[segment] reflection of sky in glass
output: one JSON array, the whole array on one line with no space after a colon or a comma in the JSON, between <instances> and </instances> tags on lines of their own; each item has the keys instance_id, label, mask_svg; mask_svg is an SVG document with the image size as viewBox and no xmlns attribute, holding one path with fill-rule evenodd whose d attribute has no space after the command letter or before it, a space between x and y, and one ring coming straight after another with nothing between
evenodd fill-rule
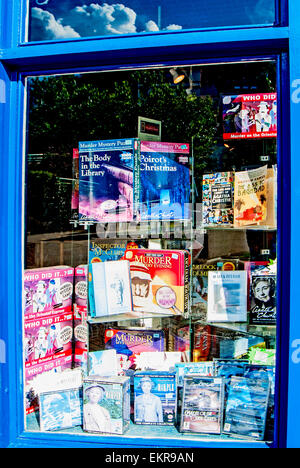
<instances>
[{"instance_id":1,"label":"reflection of sky in glass","mask_svg":"<svg viewBox=\"0 0 300 468\"><path fill-rule=\"evenodd\" d=\"M50 40L109 35L132 34L146 32L153 32L161 30L177 30L204 27L245 25L258 24L273 24L275 14L275 0L226 0L213 0L209 2L205 0L150 0L131 0L109 1L103 2L98 0L29 0L30 8L30 40Z\"/></svg>"}]
</instances>

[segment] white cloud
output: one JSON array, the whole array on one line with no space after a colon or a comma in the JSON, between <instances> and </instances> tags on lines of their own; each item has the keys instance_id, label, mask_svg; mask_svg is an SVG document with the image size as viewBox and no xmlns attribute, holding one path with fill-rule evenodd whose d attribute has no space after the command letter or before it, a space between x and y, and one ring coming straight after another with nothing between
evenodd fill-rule
<instances>
[{"instance_id":1,"label":"white cloud","mask_svg":"<svg viewBox=\"0 0 300 468\"><path fill-rule=\"evenodd\" d=\"M55 19L54 15L47 11L43 10L39 8L32 8L31 13L32 22L31 25L31 41L40 40L48 40L80 37L78 33L69 25L63 26L60 22Z\"/></svg>"},{"instance_id":2,"label":"white cloud","mask_svg":"<svg viewBox=\"0 0 300 468\"><path fill-rule=\"evenodd\" d=\"M136 21L137 15L135 11L123 4L116 3L111 5L104 3L101 5L97 3L92 3L87 5L78 6L66 12L62 18L55 18L53 14L45 10L38 8L32 8L31 13L31 40L45 40L69 38L95 36L130 34L137 33ZM144 25L144 32L153 32L160 31L155 21L150 20ZM170 24L165 30L175 30L182 29L180 25Z\"/></svg>"},{"instance_id":3,"label":"white cloud","mask_svg":"<svg viewBox=\"0 0 300 468\"><path fill-rule=\"evenodd\" d=\"M167 30L181 30L182 28L182 26L174 24L172 24L168 26L164 29Z\"/></svg>"}]
</instances>

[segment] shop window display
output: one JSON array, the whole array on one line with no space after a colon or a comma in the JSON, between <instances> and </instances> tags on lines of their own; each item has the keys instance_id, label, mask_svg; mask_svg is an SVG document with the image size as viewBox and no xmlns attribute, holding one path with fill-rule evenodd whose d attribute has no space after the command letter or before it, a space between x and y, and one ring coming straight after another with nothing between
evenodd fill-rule
<instances>
[{"instance_id":1,"label":"shop window display","mask_svg":"<svg viewBox=\"0 0 300 468\"><path fill-rule=\"evenodd\" d=\"M26 429L39 431L64 430L97 435L106 434L137 438L146 425L149 438L160 427L168 436L181 439L214 435L223 439L273 440L277 309L276 305L277 112L276 67L273 61L164 68L28 78L28 141L26 161L26 234L23 325L25 409ZM180 70L183 76L180 82L173 80Z\"/></svg>"}]
</instances>

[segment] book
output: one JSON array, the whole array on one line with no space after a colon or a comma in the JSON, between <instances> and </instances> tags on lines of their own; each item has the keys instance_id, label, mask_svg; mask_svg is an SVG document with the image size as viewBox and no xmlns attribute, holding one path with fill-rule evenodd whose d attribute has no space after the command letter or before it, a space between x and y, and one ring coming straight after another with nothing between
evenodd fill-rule
<instances>
[{"instance_id":1,"label":"book","mask_svg":"<svg viewBox=\"0 0 300 468\"><path fill-rule=\"evenodd\" d=\"M272 325L276 324L276 275L270 274L269 270L266 275L262 270L256 274L252 273L250 285L250 300L251 298L250 306L249 321L251 324L268 325Z\"/></svg>"},{"instance_id":2,"label":"book","mask_svg":"<svg viewBox=\"0 0 300 468\"><path fill-rule=\"evenodd\" d=\"M60 312L64 312L72 310L73 287L74 268L67 266L56 266L25 270L24 279L24 311L25 319L33 319L41 317L50 313L55 314Z\"/></svg>"},{"instance_id":3,"label":"book","mask_svg":"<svg viewBox=\"0 0 300 468\"><path fill-rule=\"evenodd\" d=\"M185 143L175 143L152 141L141 141L141 159L140 170L141 192L141 201L140 216L141 220L176 220L191 219L191 209L190 205L191 199L191 173L192 165L190 153L189 144Z\"/></svg>"},{"instance_id":4,"label":"book","mask_svg":"<svg viewBox=\"0 0 300 468\"><path fill-rule=\"evenodd\" d=\"M207 320L211 322L247 322L247 275L246 271L218 271L216 272L209 272L208 277L208 297Z\"/></svg>"},{"instance_id":5,"label":"book","mask_svg":"<svg viewBox=\"0 0 300 468\"><path fill-rule=\"evenodd\" d=\"M74 389L69 389L52 391L39 394L39 406L40 428L43 431L49 431L60 430L82 425L82 388L76 388Z\"/></svg>"},{"instance_id":6,"label":"book","mask_svg":"<svg viewBox=\"0 0 300 468\"><path fill-rule=\"evenodd\" d=\"M130 138L128 139L102 140L94 141L79 142L79 220L105 223L110 222L121 222L132 221L137 218L140 196L140 185L139 168L140 154L139 150L140 144L138 139Z\"/></svg>"},{"instance_id":7,"label":"book","mask_svg":"<svg viewBox=\"0 0 300 468\"><path fill-rule=\"evenodd\" d=\"M193 309L193 315L201 316L206 319L207 308L208 288L208 273L211 271L231 271L239 269L239 259L213 258L215 259L198 259L193 261L192 270L192 293L191 298Z\"/></svg>"},{"instance_id":8,"label":"book","mask_svg":"<svg viewBox=\"0 0 300 468\"><path fill-rule=\"evenodd\" d=\"M226 434L231 434L237 437L243 437L258 440L263 440L265 432L267 410L270 390L270 383L267 379L232 376L229 384L227 400L225 411L225 417L223 431Z\"/></svg>"},{"instance_id":9,"label":"book","mask_svg":"<svg viewBox=\"0 0 300 468\"><path fill-rule=\"evenodd\" d=\"M247 270L247 286L248 294L247 309L250 310L251 299L250 295L251 279L252 273L259 272L265 269L269 262L267 261L245 261L244 264L244 268L246 272Z\"/></svg>"},{"instance_id":10,"label":"book","mask_svg":"<svg viewBox=\"0 0 300 468\"><path fill-rule=\"evenodd\" d=\"M216 351L217 343L217 337L211 325L204 325L200 323L195 323L193 329L193 362L209 361Z\"/></svg>"},{"instance_id":11,"label":"book","mask_svg":"<svg viewBox=\"0 0 300 468\"><path fill-rule=\"evenodd\" d=\"M123 434L129 426L130 420L130 380L127 376L107 377L95 376L87 377L83 379L83 428L84 432L115 434Z\"/></svg>"},{"instance_id":12,"label":"book","mask_svg":"<svg viewBox=\"0 0 300 468\"><path fill-rule=\"evenodd\" d=\"M93 282L93 275L92 264L95 263L109 261L116 261L122 258L126 249L127 244L127 240L114 240L108 239L92 238L90 241L88 255L88 298L89 316L94 317L96 313L95 310L95 304Z\"/></svg>"},{"instance_id":13,"label":"book","mask_svg":"<svg viewBox=\"0 0 300 468\"><path fill-rule=\"evenodd\" d=\"M277 134L277 93L268 93L249 94L231 95L223 96L222 101L223 131L223 138L226 140L262 138L276 138Z\"/></svg>"},{"instance_id":14,"label":"book","mask_svg":"<svg viewBox=\"0 0 300 468\"><path fill-rule=\"evenodd\" d=\"M267 165L252 170L235 172L234 191L234 227L255 226L263 226L267 225L268 215L268 207L270 200L274 206L274 204L268 190L268 185L267 181L268 177L268 168Z\"/></svg>"},{"instance_id":15,"label":"book","mask_svg":"<svg viewBox=\"0 0 300 468\"><path fill-rule=\"evenodd\" d=\"M234 185L234 172L220 172L203 175L202 192L202 219L204 227L207 226L224 225L233 225L233 219Z\"/></svg>"},{"instance_id":16,"label":"book","mask_svg":"<svg viewBox=\"0 0 300 468\"><path fill-rule=\"evenodd\" d=\"M165 338L163 330L132 329L125 329L109 328L105 330L105 349L113 349L116 351L117 355L119 369L119 373L125 373L128 371L134 371L136 368L136 358L143 352L163 352L165 349Z\"/></svg>"},{"instance_id":17,"label":"book","mask_svg":"<svg viewBox=\"0 0 300 468\"><path fill-rule=\"evenodd\" d=\"M184 375L183 395L182 408L180 428L180 432L214 434L220 434L222 429L223 413L223 406L224 384L222 377L206 377L194 375Z\"/></svg>"},{"instance_id":18,"label":"book","mask_svg":"<svg viewBox=\"0 0 300 468\"><path fill-rule=\"evenodd\" d=\"M124 259L128 260L130 264L130 270L132 289L134 311L139 312L156 315L187 315L189 311L189 287L190 265L190 254L186 251L176 250L127 249L124 255Z\"/></svg>"},{"instance_id":19,"label":"book","mask_svg":"<svg viewBox=\"0 0 300 468\"><path fill-rule=\"evenodd\" d=\"M98 263L92 263L93 286L95 305L95 317L98 318L102 317L123 316L127 314L131 314L133 310L129 262L125 260L121 260L119 261L110 261Z\"/></svg>"},{"instance_id":20,"label":"book","mask_svg":"<svg viewBox=\"0 0 300 468\"><path fill-rule=\"evenodd\" d=\"M174 425L177 417L177 397L176 372L150 371L137 371L134 375L134 424L157 425Z\"/></svg>"}]
</instances>

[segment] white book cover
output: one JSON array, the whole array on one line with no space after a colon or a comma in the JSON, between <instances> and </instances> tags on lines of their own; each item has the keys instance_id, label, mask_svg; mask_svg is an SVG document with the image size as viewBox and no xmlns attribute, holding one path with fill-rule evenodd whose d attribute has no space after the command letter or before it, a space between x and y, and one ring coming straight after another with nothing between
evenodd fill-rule
<instances>
[{"instance_id":1,"label":"white book cover","mask_svg":"<svg viewBox=\"0 0 300 468\"><path fill-rule=\"evenodd\" d=\"M129 313L133 311L129 261L125 260L120 260L118 261L97 262L92 264L93 282L95 305L95 317L101 317Z\"/></svg>"},{"instance_id":2,"label":"white book cover","mask_svg":"<svg viewBox=\"0 0 300 468\"><path fill-rule=\"evenodd\" d=\"M208 273L208 298L207 321L212 322L243 322L247 321L247 271L217 271Z\"/></svg>"}]
</instances>

